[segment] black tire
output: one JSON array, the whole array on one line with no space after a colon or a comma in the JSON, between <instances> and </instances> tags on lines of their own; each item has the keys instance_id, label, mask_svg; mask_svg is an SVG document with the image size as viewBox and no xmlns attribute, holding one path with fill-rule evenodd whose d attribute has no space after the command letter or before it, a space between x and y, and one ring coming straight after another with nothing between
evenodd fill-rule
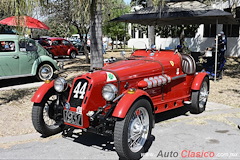
<instances>
[{"instance_id":1,"label":"black tire","mask_svg":"<svg viewBox=\"0 0 240 160\"><path fill-rule=\"evenodd\" d=\"M205 111L207 101L209 92L209 81L208 77L205 77L201 85L201 86L200 90L194 90L192 91L191 102L192 100L190 111L193 114L198 114L203 112L204 111Z\"/></svg>"},{"instance_id":2,"label":"black tire","mask_svg":"<svg viewBox=\"0 0 240 160\"><path fill-rule=\"evenodd\" d=\"M41 81L47 80L48 79L52 79L52 78L54 75L54 70L55 70L52 66L52 65L46 63L41 65L40 65L37 70L36 78Z\"/></svg>"},{"instance_id":3,"label":"black tire","mask_svg":"<svg viewBox=\"0 0 240 160\"><path fill-rule=\"evenodd\" d=\"M53 110L54 105L56 102L56 95L54 95L54 91L52 90L50 90L45 96L42 101L41 103L34 103L32 110L32 122L35 129L44 136L50 136L58 133L61 132L63 127L64 127L62 119L56 120L53 119L53 115L54 109ZM52 122L52 124L49 123ZM50 124L47 124L48 123Z\"/></svg>"},{"instance_id":4,"label":"black tire","mask_svg":"<svg viewBox=\"0 0 240 160\"><path fill-rule=\"evenodd\" d=\"M68 56L72 59L76 58L76 52L75 51L71 51L70 56Z\"/></svg>"},{"instance_id":5,"label":"black tire","mask_svg":"<svg viewBox=\"0 0 240 160\"><path fill-rule=\"evenodd\" d=\"M125 118L122 120L116 122L114 130L114 143L116 150L117 153L121 160L122 159L140 159L142 156L148 149L150 147L147 142L150 138L152 129L153 121L153 115L151 105L148 100L144 99L139 99L132 105ZM133 143L136 136L137 135L141 136L135 139L138 144L140 144L140 146L137 145ZM131 138L128 137L133 134L136 135ZM143 117L139 117L140 119L136 118L139 116L144 116L144 119ZM142 124L146 123L146 125L145 126ZM129 144L132 143L132 146ZM137 123L137 121L139 122L141 123ZM142 119L143 121L139 120ZM138 114L140 115L135 115Z\"/></svg>"}]
</instances>

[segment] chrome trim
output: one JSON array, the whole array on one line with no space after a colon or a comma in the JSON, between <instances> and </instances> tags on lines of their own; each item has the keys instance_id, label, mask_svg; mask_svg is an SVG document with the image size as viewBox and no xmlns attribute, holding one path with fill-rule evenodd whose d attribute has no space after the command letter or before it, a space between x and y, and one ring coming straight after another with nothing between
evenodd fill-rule
<instances>
[{"instance_id":1,"label":"chrome trim","mask_svg":"<svg viewBox=\"0 0 240 160\"><path fill-rule=\"evenodd\" d=\"M124 96L124 93L123 93L117 97L112 101L115 102L120 99L120 98Z\"/></svg>"},{"instance_id":2,"label":"chrome trim","mask_svg":"<svg viewBox=\"0 0 240 160\"><path fill-rule=\"evenodd\" d=\"M182 78L184 78L188 75L186 74L182 74L184 75L180 75L178 76L172 77L172 80L176 80Z\"/></svg>"}]
</instances>

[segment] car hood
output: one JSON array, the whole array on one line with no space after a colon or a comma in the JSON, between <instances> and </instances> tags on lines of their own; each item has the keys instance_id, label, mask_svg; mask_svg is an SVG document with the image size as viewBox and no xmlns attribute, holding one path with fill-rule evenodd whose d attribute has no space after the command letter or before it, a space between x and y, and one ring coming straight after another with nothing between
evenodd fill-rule
<instances>
[{"instance_id":1,"label":"car hood","mask_svg":"<svg viewBox=\"0 0 240 160\"><path fill-rule=\"evenodd\" d=\"M134 59L130 60L123 60L103 67L103 70L111 72L115 74L115 75L119 77L119 80L126 80L136 78L146 77L146 75L150 76L152 75L161 74L162 70L162 66L160 62L148 59L141 60L137 59Z\"/></svg>"}]
</instances>

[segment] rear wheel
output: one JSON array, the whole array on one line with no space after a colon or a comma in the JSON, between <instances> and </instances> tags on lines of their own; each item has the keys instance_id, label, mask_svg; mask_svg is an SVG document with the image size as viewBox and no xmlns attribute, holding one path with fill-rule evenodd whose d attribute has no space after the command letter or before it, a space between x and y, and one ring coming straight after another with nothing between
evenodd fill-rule
<instances>
[{"instance_id":1,"label":"rear wheel","mask_svg":"<svg viewBox=\"0 0 240 160\"><path fill-rule=\"evenodd\" d=\"M70 54L70 58L74 59L75 57L76 59L76 52L74 51L73 50Z\"/></svg>"},{"instance_id":2,"label":"rear wheel","mask_svg":"<svg viewBox=\"0 0 240 160\"><path fill-rule=\"evenodd\" d=\"M37 76L36 74L37 79L43 81L49 79L51 79L53 77L54 73L54 68L49 64L44 64L40 66L37 71Z\"/></svg>"},{"instance_id":3,"label":"rear wheel","mask_svg":"<svg viewBox=\"0 0 240 160\"><path fill-rule=\"evenodd\" d=\"M45 96L42 101L41 103L34 103L32 110L32 122L35 129L40 133L45 136L48 136L56 134L62 131L63 125L62 117L62 113L61 108L57 108L56 104L57 100L57 95L54 94L54 91L50 90ZM58 112L55 110L58 109Z\"/></svg>"},{"instance_id":4,"label":"rear wheel","mask_svg":"<svg viewBox=\"0 0 240 160\"><path fill-rule=\"evenodd\" d=\"M119 121L116 122L114 132L114 143L117 153L121 159L139 159L142 157L142 153L145 153L149 147L146 142L149 140L151 134L153 117L151 106L149 102L145 99L140 99L134 103L123 120Z\"/></svg>"},{"instance_id":5,"label":"rear wheel","mask_svg":"<svg viewBox=\"0 0 240 160\"><path fill-rule=\"evenodd\" d=\"M200 90L194 91L192 91L192 102L190 112L194 114L198 114L203 112L204 111L205 111L207 101L209 93L209 81L208 77L205 77L201 85L201 86Z\"/></svg>"}]
</instances>

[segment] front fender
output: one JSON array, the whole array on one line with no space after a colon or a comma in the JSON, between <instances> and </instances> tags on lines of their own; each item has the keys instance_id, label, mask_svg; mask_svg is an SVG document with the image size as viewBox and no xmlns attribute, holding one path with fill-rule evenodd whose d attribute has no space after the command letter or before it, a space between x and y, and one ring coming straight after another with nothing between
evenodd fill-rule
<instances>
[{"instance_id":1,"label":"front fender","mask_svg":"<svg viewBox=\"0 0 240 160\"><path fill-rule=\"evenodd\" d=\"M31 100L31 101L35 103L39 103L41 102L43 98L50 89L54 87L54 81L49 82L51 83L45 83L36 91Z\"/></svg>"},{"instance_id":2,"label":"front fender","mask_svg":"<svg viewBox=\"0 0 240 160\"><path fill-rule=\"evenodd\" d=\"M120 100L116 106L114 112L113 112L112 116L120 118L124 118L126 115L128 111L137 98L138 98L142 96L146 96L150 98L149 94L142 90L138 89L133 93L128 93L128 91L125 91L124 95Z\"/></svg>"},{"instance_id":3,"label":"front fender","mask_svg":"<svg viewBox=\"0 0 240 160\"><path fill-rule=\"evenodd\" d=\"M52 59L52 58L48 56L43 55L41 56L37 59L35 60L32 67L32 72L31 70L32 75L36 75L38 67L41 63L45 63L52 64L53 67L58 70L59 68L57 65L57 61Z\"/></svg>"},{"instance_id":4,"label":"front fender","mask_svg":"<svg viewBox=\"0 0 240 160\"><path fill-rule=\"evenodd\" d=\"M194 90L200 90L201 86L202 83L204 78L209 75L205 72L201 72L197 74L194 79L192 83L191 89Z\"/></svg>"}]
</instances>

